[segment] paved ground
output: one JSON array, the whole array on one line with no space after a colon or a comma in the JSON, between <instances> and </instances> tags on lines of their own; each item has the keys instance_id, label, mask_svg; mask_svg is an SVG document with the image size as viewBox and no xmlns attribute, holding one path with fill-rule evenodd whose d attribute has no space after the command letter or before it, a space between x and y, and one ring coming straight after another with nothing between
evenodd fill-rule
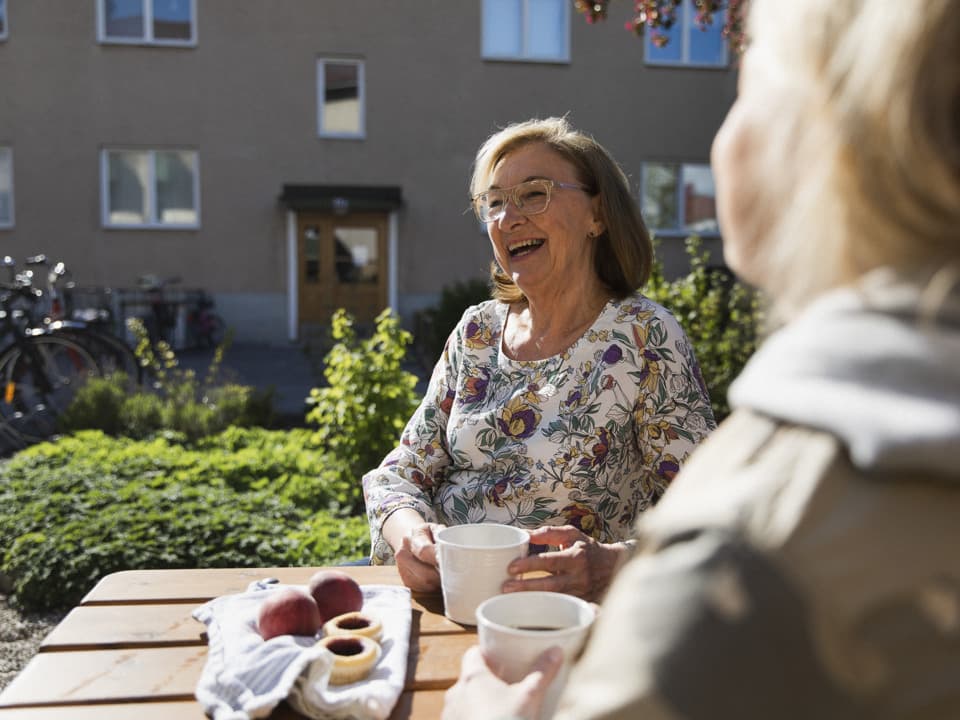
<instances>
[{"instance_id":1,"label":"paved ground","mask_svg":"<svg viewBox=\"0 0 960 720\"><path fill-rule=\"evenodd\" d=\"M223 370L230 377L242 383L264 389L271 387L275 390L275 405L277 412L287 424L300 424L307 410L305 399L309 394L311 388L319 386L323 381L313 370L310 360L302 348L294 344L280 346L249 344L234 344L226 350L223 362ZM177 356L182 366L196 371L202 377L208 368L214 352L208 350L185 350L177 352Z\"/></svg>"}]
</instances>

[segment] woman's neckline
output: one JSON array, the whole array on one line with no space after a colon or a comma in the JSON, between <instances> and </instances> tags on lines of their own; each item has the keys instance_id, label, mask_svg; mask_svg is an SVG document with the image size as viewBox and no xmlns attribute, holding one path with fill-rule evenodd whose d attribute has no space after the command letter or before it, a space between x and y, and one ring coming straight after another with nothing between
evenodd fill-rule
<instances>
[{"instance_id":1,"label":"woman's neckline","mask_svg":"<svg viewBox=\"0 0 960 720\"><path fill-rule=\"evenodd\" d=\"M507 329L512 305L507 303L501 303L501 329L499 345L499 355L510 363L525 364L533 364L546 362L571 352L597 324L613 304L617 302L617 298L607 298L589 320L576 327L568 333L572 339L566 342L560 342L564 346L551 352L544 352L541 357L538 353L528 353L532 356L515 357L507 351L506 341Z\"/></svg>"}]
</instances>

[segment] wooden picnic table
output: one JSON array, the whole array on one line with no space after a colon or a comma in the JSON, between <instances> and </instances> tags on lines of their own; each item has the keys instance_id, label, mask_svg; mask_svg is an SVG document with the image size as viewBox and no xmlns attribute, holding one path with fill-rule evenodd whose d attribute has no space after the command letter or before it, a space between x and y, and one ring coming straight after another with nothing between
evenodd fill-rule
<instances>
[{"instance_id":1,"label":"wooden picnic table","mask_svg":"<svg viewBox=\"0 0 960 720\"><path fill-rule=\"evenodd\" d=\"M0 720L113 720L133 718L140 720L200 720L206 716L193 694L207 655L205 626L191 617L194 608L220 595L244 592L252 581L272 576L285 584L305 584L317 568L142 570L118 572L103 578L44 640L38 653L0 695ZM456 681L463 652L476 641L475 630L444 618L441 595L413 595L410 648L405 688L391 716L392 720L417 720L440 717L445 689ZM337 567L363 584L402 584L395 567L345 567ZM269 717L282 720L302 717L283 702Z\"/></svg>"}]
</instances>

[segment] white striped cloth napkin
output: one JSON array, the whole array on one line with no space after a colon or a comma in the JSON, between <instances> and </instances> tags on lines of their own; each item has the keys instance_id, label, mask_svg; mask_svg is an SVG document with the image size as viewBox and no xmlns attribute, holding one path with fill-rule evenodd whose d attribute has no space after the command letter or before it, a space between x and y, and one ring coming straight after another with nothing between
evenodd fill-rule
<instances>
[{"instance_id":1,"label":"white striped cloth napkin","mask_svg":"<svg viewBox=\"0 0 960 720\"><path fill-rule=\"evenodd\" d=\"M410 591L405 587L382 585L361 585L364 598L363 610L378 617L383 625L382 656L369 676L361 682L339 686L327 686L333 655L310 638L285 635L264 641L257 632L256 619L260 605L269 594L282 586L274 581L262 580L251 584L246 592L217 598L194 610L193 617L206 625L208 638L208 657L196 689L196 696L207 714L215 720L244 720L267 717L280 701L287 700L299 713L316 720L382 720L388 717L404 687L411 620Z\"/></svg>"}]
</instances>

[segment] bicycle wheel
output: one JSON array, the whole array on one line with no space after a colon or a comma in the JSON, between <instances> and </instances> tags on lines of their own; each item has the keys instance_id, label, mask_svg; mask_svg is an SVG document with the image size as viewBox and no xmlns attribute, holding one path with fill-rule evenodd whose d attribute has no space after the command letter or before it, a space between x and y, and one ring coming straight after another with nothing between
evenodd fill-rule
<instances>
[{"instance_id":1,"label":"bicycle wheel","mask_svg":"<svg viewBox=\"0 0 960 720\"><path fill-rule=\"evenodd\" d=\"M119 372L126 374L131 386L141 385L143 378L143 370L133 350L122 340L114 336L92 328L72 328L67 329L53 330L54 336L65 337L83 346L93 357L100 371L100 375L106 376Z\"/></svg>"},{"instance_id":2,"label":"bicycle wheel","mask_svg":"<svg viewBox=\"0 0 960 720\"><path fill-rule=\"evenodd\" d=\"M80 344L63 337L40 335L21 339L0 356L0 412L6 425L28 443L47 439L56 433L58 417L69 405L76 393L86 380L100 374L96 361Z\"/></svg>"}]
</instances>

